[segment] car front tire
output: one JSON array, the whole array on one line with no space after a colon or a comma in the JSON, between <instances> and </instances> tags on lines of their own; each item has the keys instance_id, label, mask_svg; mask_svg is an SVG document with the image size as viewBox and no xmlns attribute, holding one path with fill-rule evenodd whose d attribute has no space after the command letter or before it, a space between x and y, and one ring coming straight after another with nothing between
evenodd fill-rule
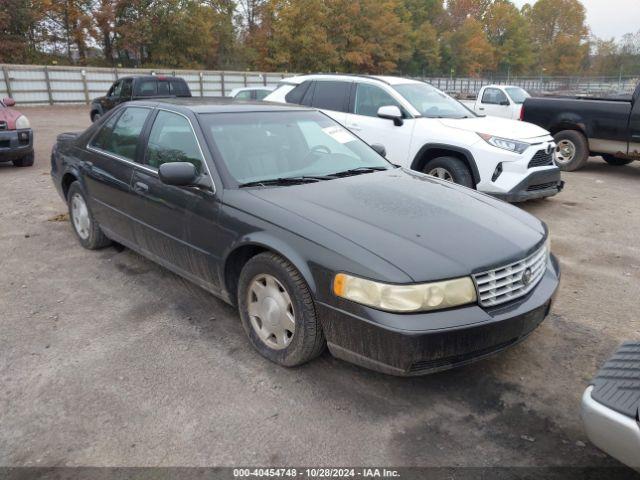
<instances>
[{"instance_id":1,"label":"car front tire","mask_svg":"<svg viewBox=\"0 0 640 480\"><path fill-rule=\"evenodd\" d=\"M20 158L16 159L12 162L15 167L26 167L33 166L34 162L34 154L33 152L31 153L26 155Z\"/></svg>"},{"instance_id":2,"label":"car front tire","mask_svg":"<svg viewBox=\"0 0 640 480\"><path fill-rule=\"evenodd\" d=\"M554 135L554 139L557 145L555 157L555 161L558 167L564 171L574 171L583 167L589 158L589 149L586 137L580 132L572 130L565 130L559 132Z\"/></svg>"},{"instance_id":3,"label":"car front tire","mask_svg":"<svg viewBox=\"0 0 640 480\"><path fill-rule=\"evenodd\" d=\"M429 161L424 168L423 172L429 175L461 185L470 188L474 188L474 182L470 171L465 163L458 158L445 156L443 157L439 157Z\"/></svg>"},{"instance_id":4,"label":"car front tire","mask_svg":"<svg viewBox=\"0 0 640 480\"><path fill-rule=\"evenodd\" d=\"M81 245L86 249L93 250L103 248L111 244L110 239L105 236L97 222L95 220L86 200L86 198L78 181L74 181L70 186L68 191L67 198L69 217L72 227Z\"/></svg>"},{"instance_id":5,"label":"car front tire","mask_svg":"<svg viewBox=\"0 0 640 480\"><path fill-rule=\"evenodd\" d=\"M264 357L282 366L291 367L303 364L320 355L325 346L325 338L317 315L313 298L307 283L295 267L283 257L271 252L265 252L255 256L248 261L241 272L238 285L238 307L243 327L253 347Z\"/></svg>"}]
</instances>

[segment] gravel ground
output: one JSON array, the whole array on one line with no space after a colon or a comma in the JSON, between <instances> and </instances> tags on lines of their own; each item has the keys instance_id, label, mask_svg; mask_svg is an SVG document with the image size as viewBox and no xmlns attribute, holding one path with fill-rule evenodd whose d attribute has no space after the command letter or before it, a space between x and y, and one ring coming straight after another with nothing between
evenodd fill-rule
<instances>
[{"instance_id":1,"label":"gravel ground","mask_svg":"<svg viewBox=\"0 0 640 480\"><path fill-rule=\"evenodd\" d=\"M77 466L342 465L451 466L621 466L588 443L579 418L580 397L590 377L621 341L639 337L638 302L640 295L640 187L640 162L616 169L594 158L583 171L565 174L566 190L554 198L528 203L522 207L547 222L552 230L553 248L563 267L562 283L553 314L525 342L496 357L459 369L419 378L395 378L363 370L324 355L307 366L288 370L269 363L250 348L234 310L212 296L129 250L112 248L90 253L79 246L64 215L66 208L49 180L49 154L57 133L82 129L89 124L87 107L22 108L34 125L36 140L36 166L22 169L0 164L0 439L0 466Z\"/></svg>"}]
</instances>

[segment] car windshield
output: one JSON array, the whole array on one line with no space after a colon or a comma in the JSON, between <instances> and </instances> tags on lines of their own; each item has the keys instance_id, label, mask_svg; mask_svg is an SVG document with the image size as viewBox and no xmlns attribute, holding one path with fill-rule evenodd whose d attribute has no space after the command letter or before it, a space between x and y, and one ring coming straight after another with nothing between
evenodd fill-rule
<instances>
[{"instance_id":1,"label":"car windshield","mask_svg":"<svg viewBox=\"0 0 640 480\"><path fill-rule=\"evenodd\" d=\"M515 104L523 104L526 99L530 97L530 94L521 88L519 87L507 87L505 89Z\"/></svg>"},{"instance_id":2,"label":"car windshield","mask_svg":"<svg viewBox=\"0 0 640 480\"><path fill-rule=\"evenodd\" d=\"M348 172L366 173L377 170L390 169L394 167L366 144L327 116L315 111L283 111L279 112L258 112L215 114L200 114L199 119L205 133L218 150L228 172L240 185L281 180L306 180L317 181L334 179Z\"/></svg>"},{"instance_id":3,"label":"car windshield","mask_svg":"<svg viewBox=\"0 0 640 480\"><path fill-rule=\"evenodd\" d=\"M405 98L422 116L430 118L467 118L477 116L459 102L434 87L424 83L409 83L394 85L393 88Z\"/></svg>"}]
</instances>

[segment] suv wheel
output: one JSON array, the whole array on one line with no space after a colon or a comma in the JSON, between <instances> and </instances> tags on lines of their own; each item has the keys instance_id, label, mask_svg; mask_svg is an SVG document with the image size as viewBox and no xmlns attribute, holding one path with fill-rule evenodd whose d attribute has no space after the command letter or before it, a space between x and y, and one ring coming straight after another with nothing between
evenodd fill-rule
<instances>
[{"instance_id":1,"label":"suv wheel","mask_svg":"<svg viewBox=\"0 0 640 480\"><path fill-rule=\"evenodd\" d=\"M589 150L587 140L583 134L577 131L571 130L565 130L555 134L554 137L557 147L556 148L555 161L559 168L564 171L574 171L582 168L587 161L589 156Z\"/></svg>"},{"instance_id":2,"label":"suv wheel","mask_svg":"<svg viewBox=\"0 0 640 480\"><path fill-rule=\"evenodd\" d=\"M90 250L94 250L108 246L111 242L104 234L95 220L89 208L79 183L75 181L69 187L67 198L69 213L69 217L75 233L83 247Z\"/></svg>"},{"instance_id":3,"label":"suv wheel","mask_svg":"<svg viewBox=\"0 0 640 480\"><path fill-rule=\"evenodd\" d=\"M324 348L325 341L310 290L302 276L289 262L277 254L265 252L250 259L241 271L238 288L238 307L244 329L253 347L262 355L273 362L289 367L300 365L318 356Z\"/></svg>"},{"instance_id":4,"label":"suv wheel","mask_svg":"<svg viewBox=\"0 0 640 480\"><path fill-rule=\"evenodd\" d=\"M474 188L474 183L471 173L465 163L461 160L455 157L438 157L428 162L424 168L423 172L434 177L453 182L470 188Z\"/></svg>"},{"instance_id":5,"label":"suv wheel","mask_svg":"<svg viewBox=\"0 0 640 480\"><path fill-rule=\"evenodd\" d=\"M629 159L619 158L609 154L603 154L602 156L605 161L609 164L613 166L623 166L628 164L634 161L635 160Z\"/></svg>"},{"instance_id":6,"label":"suv wheel","mask_svg":"<svg viewBox=\"0 0 640 480\"><path fill-rule=\"evenodd\" d=\"M33 166L34 162L34 154L33 152L29 154L28 154L23 157L16 159L14 159L12 163L16 167L26 167Z\"/></svg>"}]
</instances>

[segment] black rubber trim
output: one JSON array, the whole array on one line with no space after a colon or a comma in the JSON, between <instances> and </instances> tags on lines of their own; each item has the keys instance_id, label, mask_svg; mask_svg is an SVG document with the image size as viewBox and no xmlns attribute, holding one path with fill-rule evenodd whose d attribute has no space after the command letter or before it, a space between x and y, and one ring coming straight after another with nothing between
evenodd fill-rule
<instances>
[{"instance_id":1,"label":"black rubber trim","mask_svg":"<svg viewBox=\"0 0 640 480\"><path fill-rule=\"evenodd\" d=\"M430 150L447 150L462 154L466 160L466 164L470 169L475 184L478 184L481 180L478 168L475 160L472 154L469 150L459 147L447 144L435 143L428 143L423 145L414 158L411 165L411 169L421 172L420 167L421 159L426 152Z\"/></svg>"},{"instance_id":2,"label":"black rubber trim","mask_svg":"<svg viewBox=\"0 0 640 480\"><path fill-rule=\"evenodd\" d=\"M591 383L594 387L591 393L592 398L599 403L617 412L634 419L639 420L640 398L640 342L627 342L622 344L610 359L605 363Z\"/></svg>"}]
</instances>

